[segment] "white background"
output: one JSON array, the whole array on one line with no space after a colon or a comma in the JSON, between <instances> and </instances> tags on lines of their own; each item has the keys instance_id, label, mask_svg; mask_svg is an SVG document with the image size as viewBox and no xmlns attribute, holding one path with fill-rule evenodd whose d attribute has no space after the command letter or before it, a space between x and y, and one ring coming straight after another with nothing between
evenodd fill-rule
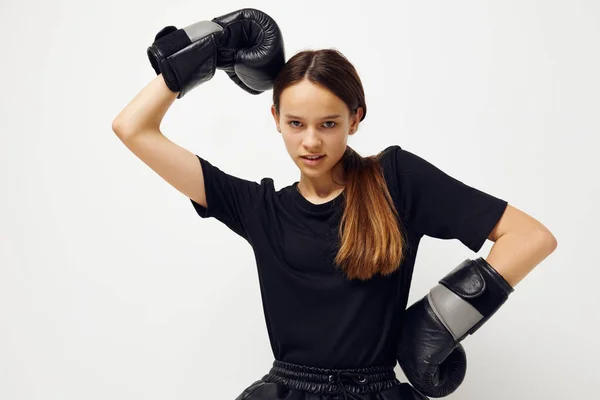
<instances>
[{"instance_id":1,"label":"white background","mask_svg":"<svg viewBox=\"0 0 600 400\"><path fill-rule=\"evenodd\" d=\"M184 26L246 7L255 7L274 17L284 33L287 59L302 49L337 48L356 66L366 90L368 115L348 144L365 157L397 143L462 181L505 200L543 222L558 239L558 249L519 284L507 303L483 328L463 342L469 357L468 377L450 399L559 399L590 398L598 394L598 298L597 225L600 193L598 151L600 127L600 3L594 0L422 1L194 1L2 1L0 11L2 39L0 133L0 398L4 400L137 399L232 399L267 372L273 361L264 319L253 252L250 245L215 219L201 220L186 199L126 149L110 128L114 117L155 75L145 54L156 33L166 25ZM255 97L243 92L220 70L215 78L174 103L161 125L165 136L231 174L259 182L262 177L273 177L278 189L299 179L299 171L287 154L270 114L271 91ZM475 255L458 241L425 238L418 254L410 304L425 294L443 275L467 257L487 256L492 242Z\"/></svg>"}]
</instances>

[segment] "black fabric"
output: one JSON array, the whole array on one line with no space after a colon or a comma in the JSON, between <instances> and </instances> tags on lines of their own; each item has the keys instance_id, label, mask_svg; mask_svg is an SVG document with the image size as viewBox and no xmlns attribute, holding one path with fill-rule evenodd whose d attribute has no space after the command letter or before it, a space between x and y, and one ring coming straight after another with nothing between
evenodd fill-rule
<instances>
[{"instance_id":1,"label":"black fabric","mask_svg":"<svg viewBox=\"0 0 600 400\"><path fill-rule=\"evenodd\" d=\"M427 399L406 383L401 383L396 377L392 367L376 366L354 369L326 369L288 363L275 360L272 367L268 373L242 391L236 400L294 400L351 400L423 400Z\"/></svg>"},{"instance_id":2,"label":"black fabric","mask_svg":"<svg viewBox=\"0 0 600 400\"><path fill-rule=\"evenodd\" d=\"M407 248L404 261L396 272L387 276L376 275L368 281L348 280L333 262L338 249L337 232L344 204L344 192L325 204L312 204L296 190L297 182L275 191L273 179L267 177L257 183L229 175L199 156L203 170L208 208L191 201L201 218L215 217L251 245L255 256L263 307L269 339L275 359L280 361L323 368L359 368L379 365L395 367L398 331L407 303L417 249L423 235L443 239L457 239L473 251L478 252L505 209L507 202L469 186L453 178L423 159L397 145L391 145L383 151L380 159L386 181L406 232Z\"/></svg>"}]
</instances>

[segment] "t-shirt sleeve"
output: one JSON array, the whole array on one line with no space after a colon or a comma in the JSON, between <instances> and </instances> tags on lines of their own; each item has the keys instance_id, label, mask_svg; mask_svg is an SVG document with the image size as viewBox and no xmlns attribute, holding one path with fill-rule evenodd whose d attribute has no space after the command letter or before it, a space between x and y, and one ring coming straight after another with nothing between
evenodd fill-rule
<instances>
[{"instance_id":1,"label":"t-shirt sleeve","mask_svg":"<svg viewBox=\"0 0 600 400\"><path fill-rule=\"evenodd\" d=\"M506 209L508 202L466 184L442 171L431 163L413 153L403 149L398 145L388 147L385 151L390 156L391 168L395 169L394 174L403 209L409 224L414 230L423 235L441 239L457 239L474 252L478 252Z\"/></svg>"},{"instance_id":2,"label":"t-shirt sleeve","mask_svg":"<svg viewBox=\"0 0 600 400\"><path fill-rule=\"evenodd\" d=\"M198 215L202 218L206 218L213 217L222 222L233 231L248 241L248 218L253 212L259 203L264 186L259 183L239 178L224 172L200 156L197 156L202 167L207 204L206 208L191 199L190 200Z\"/></svg>"}]
</instances>

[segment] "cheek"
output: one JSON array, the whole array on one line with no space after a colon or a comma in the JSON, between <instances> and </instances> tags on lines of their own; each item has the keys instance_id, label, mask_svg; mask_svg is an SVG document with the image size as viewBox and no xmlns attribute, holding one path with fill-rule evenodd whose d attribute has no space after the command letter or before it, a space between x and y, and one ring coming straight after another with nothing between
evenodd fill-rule
<instances>
[{"instance_id":1,"label":"cheek","mask_svg":"<svg viewBox=\"0 0 600 400\"><path fill-rule=\"evenodd\" d=\"M302 135L290 133L284 133L282 137L285 142L287 146L296 146L302 143Z\"/></svg>"}]
</instances>

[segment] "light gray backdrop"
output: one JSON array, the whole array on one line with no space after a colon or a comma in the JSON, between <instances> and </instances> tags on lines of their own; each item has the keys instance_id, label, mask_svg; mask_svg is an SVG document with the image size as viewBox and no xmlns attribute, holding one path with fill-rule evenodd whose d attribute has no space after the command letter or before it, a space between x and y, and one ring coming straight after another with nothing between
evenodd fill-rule
<instances>
[{"instance_id":1,"label":"light gray backdrop","mask_svg":"<svg viewBox=\"0 0 600 400\"><path fill-rule=\"evenodd\" d=\"M366 91L369 115L349 142L363 157L397 143L466 183L500 197L542 221L558 238L558 249L518 286L508 302L483 328L463 342L469 356L469 375L451 399L571 399L596 397L598 365L598 285L597 236L599 185L600 4L595 0L421 1L196 1L5 1L1 3L2 64L2 96L0 113L0 398L4 400L233 399L249 384L267 372L273 361L263 314L254 257L250 245L217 220L200 220L187 200L127 150L110 128L114 117L155 75L145 54L156 33L166 25L184 26L249 6L271 14L284 33L288 58L302 49L334 47L342 51L357 67ZM246 94L221 73L174 104L162 122L164 135L229 173L252 181L271 176L279 189L299 179L299 171L287 154L270 116L271 91L256 97ZM425 237L419 250L410 302L415 301L462 259L488 255L491 241L476 255L456 240L444 241Z\"/></svg>"}]
</instances>

